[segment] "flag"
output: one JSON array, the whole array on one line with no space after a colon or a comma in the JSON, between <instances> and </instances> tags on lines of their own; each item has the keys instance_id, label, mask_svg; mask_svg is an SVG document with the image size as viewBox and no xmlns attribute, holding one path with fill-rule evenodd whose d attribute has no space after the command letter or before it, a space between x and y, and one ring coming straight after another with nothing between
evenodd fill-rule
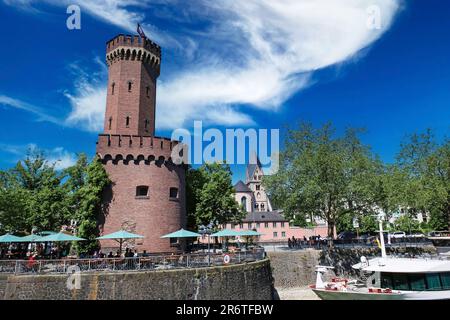
<instances>
[{"instance_id":1,"label":"flag","mask_svg":"<svg viewBox=\"0 0 450 320\"><path fill-rule=\"evenodd\" d=\"M146 38L146 36L142 28L138 22L137 27L137 32L141 37L142 38Z\"/></svg>"},{"instance_id":2,"label":"flag","mask_svg":"<svg viewBox=\"0 0 450 320\"><path fill-rule=\"evenodd\" d=\"M376 238L376 241L379 248L381 249L381 244L378 238Z\"/></svg>"}]
</instances>

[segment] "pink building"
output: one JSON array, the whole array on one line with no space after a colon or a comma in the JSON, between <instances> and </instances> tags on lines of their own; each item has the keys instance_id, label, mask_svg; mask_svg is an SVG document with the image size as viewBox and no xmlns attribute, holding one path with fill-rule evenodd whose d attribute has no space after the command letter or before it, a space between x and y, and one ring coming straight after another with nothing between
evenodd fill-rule
<instances>
[{"instance_id":1,"label":"pink building","mask_svg":"<svg viewBox=\"0 0 450 320\"><path fill-rule=\"evenodd\" d=\"M303 237L309 238L311 236L318 236L327 237L327 225L317 226L314 228L303 228L290 226L288 221L277 211L271 212L257 212L249 213L242 223L237 225L231 224L227 224L223 226L224 228L237 231L246 230L255 230L262 234L259 238L259 243L274 243L278 242L282 243L286 243L288 239L294 237L297 239L303 239Z\"/></svg>"}]
</instances>

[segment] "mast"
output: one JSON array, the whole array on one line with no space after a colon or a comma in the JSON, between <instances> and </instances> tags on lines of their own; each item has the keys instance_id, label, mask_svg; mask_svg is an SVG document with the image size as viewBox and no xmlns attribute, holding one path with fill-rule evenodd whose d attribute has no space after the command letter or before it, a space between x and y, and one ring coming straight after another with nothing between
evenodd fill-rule
<instances>
[{"instance_id":1,"label":"mast","mask_svg":"<svg viewBox=\"0 0 450 320\"><path fill-rule=\"evenodd\" d=\"M382 258L386 258L387 257L385 245L383 230L383 217L385 217L381 215L379 218L379 222L380 238L381 250L382 254Z\"/></svg>"}]
</instances>

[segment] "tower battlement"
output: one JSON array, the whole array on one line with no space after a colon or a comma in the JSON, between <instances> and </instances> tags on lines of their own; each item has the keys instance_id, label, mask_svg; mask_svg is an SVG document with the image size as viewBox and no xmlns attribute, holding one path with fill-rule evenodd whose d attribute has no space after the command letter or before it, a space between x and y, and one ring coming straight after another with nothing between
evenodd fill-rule
<instances>
[{"instance_id":1,"label":"tower battlement","mask_svg":"<svg viewBox=\"0 0 450 320\"><path fill-rule=\"evenodd\" d=\"M174 147L180 143L177 141L173 141L167 138L144 136L122 135L116 135L100 134L98 138L97 147L97 153L102 161L114 160L132 160L136 161L141 160L147 160L164 158L165 161L171 161L171 155Z\"/></svg>"},{"instance_id":2,"label":"tower battlement","mask_svg":"<svg viewBox=\"0 0 450 320\"><path fill-rule=\"evenodd\" d=\"M161 56L161 47L149 39L138 36L124 35L120 35L107 42L106 57L106 61L109 66L118 61L124 60L139 61L151 66L156 72L158 76L160 72Z\"/></svg>"},{"instance_id":3,"label":"tower battlement","mask_svg":"<svg viewBox=\"0 0 450 320\"><path fill-rule=\"evenodd\" d=\"M128 35L120 34L115 37L106 43L107 47L107 53L109 53L120 47L125 47L142 48L147 50L155 55L159 58L161 58L161 47L157 44L149 39L138 35Z\"/></svg>"}]
</instances>

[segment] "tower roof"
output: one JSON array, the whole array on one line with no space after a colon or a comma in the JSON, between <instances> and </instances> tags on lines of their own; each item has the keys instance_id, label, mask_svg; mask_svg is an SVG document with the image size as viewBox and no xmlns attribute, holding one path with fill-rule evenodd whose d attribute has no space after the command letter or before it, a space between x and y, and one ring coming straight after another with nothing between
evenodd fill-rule
<instances>
[{"instance_id":1,"label":"tower roof","mask_svg":"<svg viewBox=\"0 0 450 320\"><path fill-rule=\"evenodd\" d=\"M236 192L240 192L251 193L252 191L250 190L246 184L245 184L240 180L239 180L234 187L235 191Z\"/></svg>"},{"instance_id":2,"label":"tower roof","mask_svg":"<svg viewBox=\"0 0 450 320\"><path fill-rule=\"evenodd\" d=\"M262 166L259 159L256 154L253 154L249 164L247 166L246 172L246 176L248 181L253 180L252 178L257 168L260 168L260 170Z\"/></svg>"}]
</instances>

